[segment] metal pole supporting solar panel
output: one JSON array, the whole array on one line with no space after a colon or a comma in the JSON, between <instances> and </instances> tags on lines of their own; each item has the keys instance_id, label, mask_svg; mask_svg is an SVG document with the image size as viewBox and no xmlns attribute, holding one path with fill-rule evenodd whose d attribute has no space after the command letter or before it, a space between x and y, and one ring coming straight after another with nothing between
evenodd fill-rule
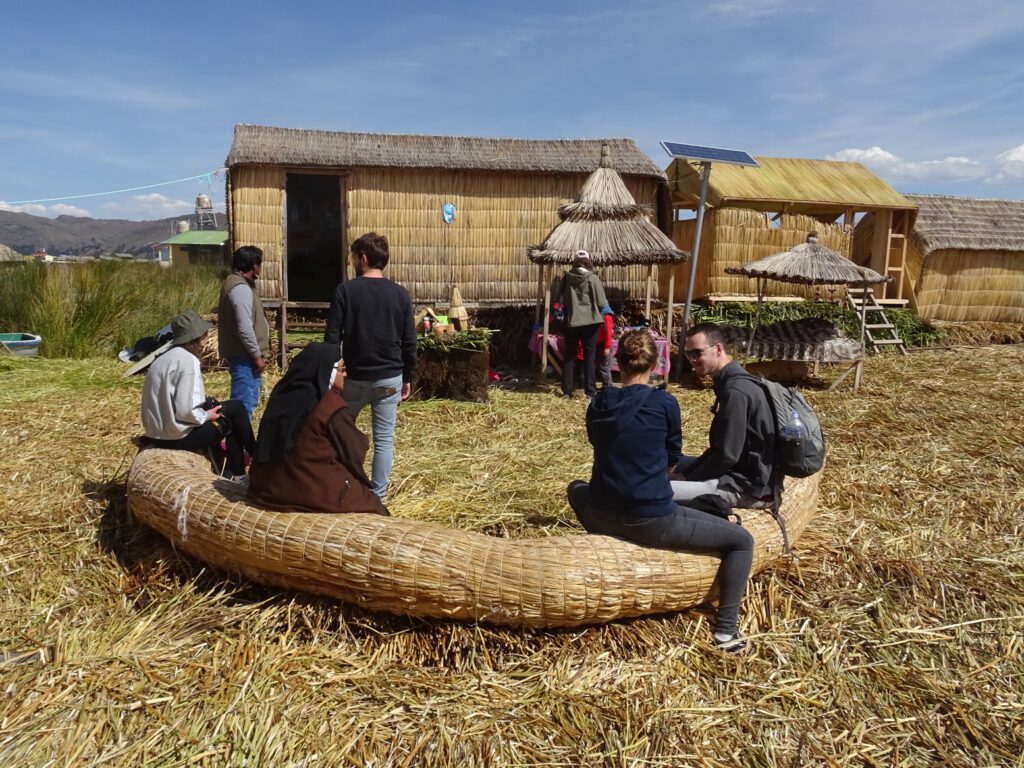
<instances>
[{"instance_id":1,"label":"metal pole supporting solar panel","mask_svg":"<svg viewBox=\"0 0 1024 768\"><path fill-rule=\"evenodd\" d=\"M668 142L662 141L661 146L671 157L700 163L702 168L702 176L699 208L698 206L690 273L679 346L681 352L683 348L685 333L688 329L697 268L702 227L708 192L709 180L712 161L757 168L759 163L745 151ZM681 378L683 373L683 366L679 365Z\"/></svg>"},{"instance_id":2,"label":"metal pole supporting solar panel","mask_svg":"<svg viewBox=\"0 0 1024 768\"><path fill-rule=\"evenodd\" d=\"M697 214L691 261L688 285L681 331L685 333L689 326L690 311L695 284L696 269L699 258L699 249L706 202L707 198L711 166L711 162L701 162L702 176L700 198Z\"/></svg>"}]
</instances>

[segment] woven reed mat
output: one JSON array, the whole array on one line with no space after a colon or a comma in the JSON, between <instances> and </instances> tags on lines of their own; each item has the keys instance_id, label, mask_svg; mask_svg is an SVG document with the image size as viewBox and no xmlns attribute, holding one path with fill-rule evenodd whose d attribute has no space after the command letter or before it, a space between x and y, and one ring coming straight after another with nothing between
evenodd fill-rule
<instances>
[{"instance_id":1,"label":"woven reed mat","mask_svg":"<svg viewBox=\"0 0 1024 768\"><path fill-rule=\"evenodd\" d=\"M732 325L722 326L727 343L751 356L765 360L777 360L832 363L864 359L864 349L860 343L843 335L830 321L824 318L802 318L793 320L786 320L760 327L756 332L754 342L750 350L745 350L750 328Z\"/></svg>"},{"instance_id":2,"label":"woven reed mat","mask_svg":"<svg viewBox=\"0 0 1024 768\"><path fill-rule=\"evenodd\" d=\"M605 622L625 617L674 611L705 602L713 595L714 578L721 561L717 557L643 547L609 537L584 534L518 540L499 538L408 519L362 514L281 513L247 505L242 487L214 476L200 455L152 448L140 451L128 474L128 500L132 513L187 553L215 567L240 574L258 583L324 595L369 608L393 613L537 627L573 626ZM789 480L782 511L791 541L796 540L816 511L819 475L803 480ZM743 510L743 524L755 538L754 573L782 554L781 529L768 512Z\"/></svg>"}]
</instances>

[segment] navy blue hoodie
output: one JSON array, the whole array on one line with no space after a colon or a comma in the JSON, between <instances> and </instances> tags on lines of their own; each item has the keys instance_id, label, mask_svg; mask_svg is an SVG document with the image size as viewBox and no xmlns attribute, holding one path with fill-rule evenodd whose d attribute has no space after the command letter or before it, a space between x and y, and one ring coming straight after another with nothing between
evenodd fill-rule
<instances>
[{"instance_id":1,"label":"navy blue hoodie","mask_svg":"<svg viewBox=\"0 0 1024 768\"><path fill-rule=\"evenodd\" d=\"M646 385L638 384L622 388L604 387L589 405L586 418L588 437L594 448L594 460L590 488L591 503L596 507L628 516L643 517L663 516L676 510L666 469L677 464L681 454L681 420L678 402L664 390L654 389Z\"/></svg>"}]
</instances>

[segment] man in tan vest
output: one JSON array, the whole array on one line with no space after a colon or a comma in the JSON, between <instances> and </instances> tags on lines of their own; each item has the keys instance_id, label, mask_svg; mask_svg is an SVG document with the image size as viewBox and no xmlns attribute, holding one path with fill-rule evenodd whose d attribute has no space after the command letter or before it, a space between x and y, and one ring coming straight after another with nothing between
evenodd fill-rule
<instances>
[{"instance_id":1,"label":"man in tan vest","mask_svg":"<svg viewBox=\"0 0 1024 768\"><path fill-rule=\"evenodd\" d=\"M260 248L253 246L243 246L234 251L231 274L224 280L221 288L218 319L218 339L219 355L227 361L231 381L230 398L243 401L251 421L259 399L262 376L270 350L270 328L255 283L260 274L263 255Z\"/></svg>"}]
</instances>

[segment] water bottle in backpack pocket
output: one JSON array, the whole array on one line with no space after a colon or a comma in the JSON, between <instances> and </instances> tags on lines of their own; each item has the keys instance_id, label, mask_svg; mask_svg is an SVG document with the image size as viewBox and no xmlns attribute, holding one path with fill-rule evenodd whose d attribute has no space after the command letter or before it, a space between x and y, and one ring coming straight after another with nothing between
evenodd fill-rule
<instances>
[{"instance_id":1,"label":"water bottle in backpack pocket","mask_svg":"<svg viewBox=\"0 0 1024 768\"><path fill-rule=\"evenodd\" d=\"M777 447L781 454L779 458L780 464L785 467L798 466L803 460L807 450L806 445L808 437L807 429L796 409L791 409L788 418L779 431L779 438L777 442Z\"/></svg>"},{"instance_id":2,"label":"water bottle in backpack pocket","mask_svg":"<svg viewBox=\"0 0 1024 768\"><path fill-rule=\"evenodd\" d=\"M810 476L820 470L824 464L825 454L825 438L817 414L799 391L793 388L757 376L753 378L759 383L765 392L776 423L776 458L778 470L785 475L798 478Z\"/></svg>"}]
</instances>

